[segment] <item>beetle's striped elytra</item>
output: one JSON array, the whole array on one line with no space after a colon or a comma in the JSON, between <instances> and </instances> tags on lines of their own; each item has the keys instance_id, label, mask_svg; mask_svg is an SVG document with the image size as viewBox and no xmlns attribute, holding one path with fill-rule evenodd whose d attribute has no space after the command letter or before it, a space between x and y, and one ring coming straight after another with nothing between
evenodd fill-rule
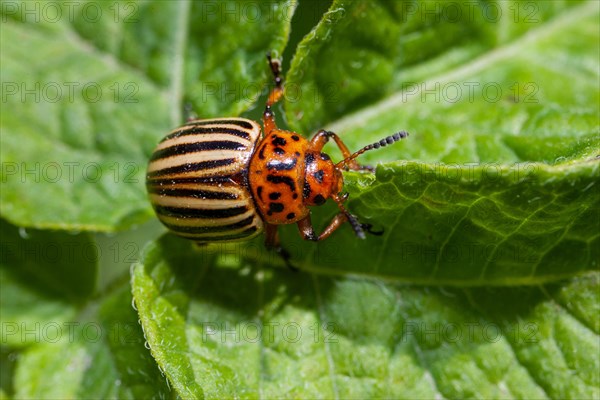
<instances>
[{"instance_id":1,"label":"beetle's striped elytra","mask_svg":"<svg viewBox=\"0 0 600 400\"><path fill-rule=\"evenodd\" d=\"M248 239L259 234L264 227L247 186L247 165L262 131L256 122L240 118L193 120L173 131L159 143L152 156L148 167L147 180L147 189L155 211L161 222L175 234L201 242L241 240Z\"/></svg>"},{"instance_id":2,"label":"beetle's striped elytra","mask_svg":"<svg viewBox=\"0 0 600 400\"><path fill-rule=\"evenodd\" d=\"M289 255L280 245L277 225L296 223L303 238L315 241L324 240L348 220L358 238L365 238L365 232L376 233L370 230L371 225L362 223L343 206L348 194L342 194L343 184L342 171L371 169L359 165L355 159L366 151L389 145L409 135L405 132L397 132L352 154L336 133L320 130L310 141L294 132L279 129L276 125L271 107L283 96L283 81L280 75L280 62L267 55L276 86L269 95L263 116L263 131L257 122L243 118L195 119L172 131L159 143L151 157L148 167L146 183L151 203L160 221L174 234L201 243L247 240L265 231L267 247L276 249L290 268ZM328 199L335 201L340 211L320 234L315 234L310 218L310 206L322 205ZM336 164L321 149L332 138L341 151L344 159Z\"/></svg>"}]
</instances>

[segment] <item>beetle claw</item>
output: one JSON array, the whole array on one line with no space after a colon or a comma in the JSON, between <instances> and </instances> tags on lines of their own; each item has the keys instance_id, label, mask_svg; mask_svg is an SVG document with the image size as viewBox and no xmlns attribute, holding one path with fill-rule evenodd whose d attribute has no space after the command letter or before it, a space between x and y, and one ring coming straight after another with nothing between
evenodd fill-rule
<instances>
[{"instance_id":1,"label":"beetle claw","mask_svg":"<svg viewBox=\"0 0 600 400\"><path fill-rule=\"evenodd\" d=\"M286 265L287 268L294 272L298 272L299 268L292 264L290 260L291 256L289 252L284 248L281 246L279 246L274 249L277 253L283 260Z\"/></svg>"},{"instance_id":2,"label":"beetle claw","mask_svg":"<svg viewBox=\"0 0 600 400\"><path fill-rule=\"evenodd\" d=\"M375 167L370 165L360 165L360 170L363 171L375 172Z\"/></svg>"},{"instance_id":3,"label":"beetle claw","mask_svg":"<svg viewBox=\"0 0 600 400\"><path fill-rule=\"evenodd\" d=\"M266 246L268 250L276 252L278 255L283 261L288 269L292 271L297 272L299 271L299 268L294 265L290 260L291 260L291 255L285 248L278 244L275 245L266 243Z\"/></svg>"},{"instance_id":4,"label":"beetle claw","mask_svg":"<svg viewBox=\"0 0 600 400\"><path fill-rule=\"evenodd\" d=\"M382 228L380 231L376 231L372 230L372 224L368 223L361 223L361 228L365 231L373 235L377 236L381 236L384 232L384 231Z\"/></svg>"}]
</instances>

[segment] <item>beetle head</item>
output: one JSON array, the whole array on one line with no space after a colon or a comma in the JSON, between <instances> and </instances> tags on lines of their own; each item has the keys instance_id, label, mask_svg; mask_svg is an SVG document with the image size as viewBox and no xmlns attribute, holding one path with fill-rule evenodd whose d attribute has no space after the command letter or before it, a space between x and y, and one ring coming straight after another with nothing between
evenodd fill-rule
<instances>
[{"instance_id":1,"label":"beetle head","mask_svg":"<svg viewBox=\"0 0 600 400\"><path fill-rule=\"evenodd\" d=\"M305 178L303 193L305 204L310 206L315 205L323 205L327 199L341 192L343 184L343 180L341 172L331 160L327 154L318 152L307 152L305 158L306 163Z\"/></svg>"}]
</instances>

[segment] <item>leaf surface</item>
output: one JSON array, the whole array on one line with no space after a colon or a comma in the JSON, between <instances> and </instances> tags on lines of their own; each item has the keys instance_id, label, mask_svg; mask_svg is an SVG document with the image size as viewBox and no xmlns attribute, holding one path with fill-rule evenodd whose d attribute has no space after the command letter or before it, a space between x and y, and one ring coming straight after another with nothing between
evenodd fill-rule
<instances>
[{"instance_id":1,"label":"leaf surface","mask_svg":"<svg viewBox=\"0 0 600 400\"><path fill-rule=\"evenodd\" d=\"M473 3L418 3L412 8L401 2L359 2L336 1L315 29L300 44L289 71L287 84L297 89L286 101L287 119L292 127L308 134L323 126L339 134L350 149L357 149L400 130L411 132L407 140L361 156L364 163L378 163L376 174L346 173L345 189L350 193L349 209L384 234L358 242L347 228L317 246L302 243L293 232L284 237L307 268L358 273L411 282L451 284L527 284L549 281L598 267L600 193L597 182L600 175L600 145L599 38L597 2L571 3L552 2L530 3L533 7L525 17L525 5L515 2L490 3L503 11L493 18L483 4L466 13ZM462 24L448 24L450 7L462 6ZM326 150L339 154L332 144ZM317 231L326 225L320 218Z\"/></svg>"},{"instance_id":2,"label":"leaf surface","mask_svg":"<svg viewBox=\"0 0 600 400\"><path fill-rule=\"evenodd\" d=\"M3 114L0 124L2 130L1 213L8 221L21 226L75 230L110 231L127 228L147 220L153 215L144 190L145 171L149 155L160 139L183 120L184 105L189 104L200 117L236 115L249 108L263 89L269 73L266 68L265 53L269 50L280 55L286 42L295 2L282 0L245 6L243 2L99 2L57 3L44 8L57 13L58 17L41 17L35 12L26 13L27 2L10 4L2 8L3 18L1 41L3 64L3 108L12 112ZM250 13L240 19L240 12Z\"/></svg>"},{"instance_id":3,"label":"leaf surface","mask_svg":"<svg viewBox=\"0 0 600 400\"><path fill-rule=\"evenodd\" d=\"M28 229L19 229L0 219L0 228L2 233L0 275L0 342L1 388L8 398L164 398L172 394L145 345L145 339L133 307L127 280L115 279L101 294L95 293L98 261L113 258L114 254L102 255L106 248L97 244L87 232L77 235Z\"/></svg>"},{"instance_id":4,"label":"leaf surface","mask_svg":"<svg viewBox=\"0 0 600 400\"><path fill-rule=\"evenodd\" d=\"M375 280L327 276L251 266L243 251L224 253L205 248L201 249L167 235L147 248L142 262L134 267L132 281L134 298L152 354L180 396L212 398L234 397L355 398L431 398L435 397L518 398L593 398L599 395L598 328L596 310L600 307L598 272L558 284L508 288L455 288L413 287Z\"/></svg>"}]
</instances>

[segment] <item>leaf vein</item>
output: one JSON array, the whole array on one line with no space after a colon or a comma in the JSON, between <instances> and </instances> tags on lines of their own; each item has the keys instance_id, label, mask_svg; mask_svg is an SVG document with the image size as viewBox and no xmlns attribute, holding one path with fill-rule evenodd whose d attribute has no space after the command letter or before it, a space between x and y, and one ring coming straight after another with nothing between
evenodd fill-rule
<instances>
[{"instance_id":1,"label":"leaf vein","mask_svg":"<svg viewBox=\"0 0 600 400\"><path fill-rule=\"evenodd\" d=\"M501 331L505 340L509 347L517 363L522 367L524 372L528 375L532 382L543 392L547 399L553 398L549 396L546 390L538 380L532 373L532 372L523 362L519 357L518 353L514 345L510 339L511 335L507 334L506 327L499 324L498 325ZM485 311L473 297L471 291L468 289L462 289L465 295L473 309L477 311L482 319L489 321L493 320L493 318L489 318L489 313Z\"/></svg>"},{"instance_id":2,"label":"leaf vein","mask_svg":"<svg viewBox=\"0 0 600 400\"><path fill-rule=\"evenodd\" d=\"M541 38L545 37L579 20L584 16L597 12L597 2L591 1L575 7L557 17L553 20L539 28L531 30L517 40L506 45L500 46L463 66L443 75L435 77L424 83L419 87L424 88L432 87L437 83L442 84L452 82L462 77L471 75L488 67L504 59L512 57L522 47ZM370 106L332 122L326 128L335 132L343 132L365 123L367 121L375 118L386 111L400 107L406 104L408 97L410 102L421 98L420 91L407 93L411 88L400 91Z\"/></svg>"},{"instance_id":3,"label":"leaf vein","mask_svg":"<svg viewBox=\"0 0 600 400\"><path fill-rule=\"evenodd\" d=\"M560 237L558 237L554 243L548 248L546 252L540 254L538 261L533 265L532 272L529 277L533 277L538 267L545 256L547 254L561 242L570 230L579 217L583 214L589 210L589 206L582 206L578 214L573 218L571 220L565 227L563 232Z\"/></svg>"},{"instance_id":4,"label":"leaf vein","mask_svg":"<svg viewBox=\"0 0 600 400\"><path fill-rule=\"evenodd\" d=\"M325 338L325 335L323 335L323 341L324 349L327 361L329 374L332 385L332 391L334 395L334 400L339 400L339 394L336 381L336 377L334 361L331 352L328 342ZM319 331L323 331L323 325L327 319L324 307L322 295L319 283L316 274L312 273L311 274L312 281L316 296L318 312L318 318L320 322Z\"/></svg>"},{"instance_id":5,"label":"leaf vein","mask_svg":"<svg viewBox=\"0 0 600 400\"><path fill-rule=\"evenodd\" d=\"M522 219L521 223L510 233L508 235L504 235L502 240L495 244L494 250L489 255L482 269L479 279L483 281L488 268L493 259L501 245L507 241L510 237L514 235L528 222L537 214L551 206L554 205L557 199L555 196L552 201L548 203L543 207L536 210L526 217Z\"/></svg>"}]
</instances>

